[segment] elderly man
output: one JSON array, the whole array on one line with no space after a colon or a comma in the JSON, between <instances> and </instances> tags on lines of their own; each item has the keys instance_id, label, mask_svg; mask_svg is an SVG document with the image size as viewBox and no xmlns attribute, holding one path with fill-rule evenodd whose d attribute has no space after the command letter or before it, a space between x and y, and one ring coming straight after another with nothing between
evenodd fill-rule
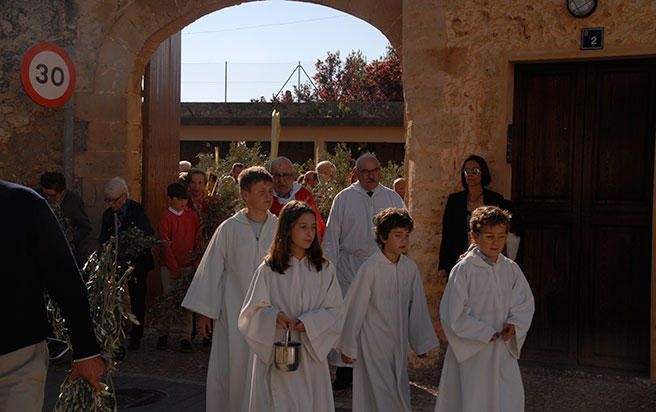
<instances>
[{"instance_id":1,"label":"elderly man","mask_svg":"<svg viewBox=\"0 0 656 412\"><path fill-rule=\"evenodd\" d=\"M45 172L40 177L40 182L41 190L44 196L54 209L58 208L72 230L72 239L69 239L78 267L82 267L90 253L88 238L92 230L92 226L86 212L84 204L80 196L73 192L67 190L65 178L63 174L56 172Z\"/></svg>"},{"instance_id":2,"label":"elderly man","mask_svg":"<svg viewBox=\"0 0 656 412\"><path fill-rule=\"evenodd\" d=\"M102 216L102 224L99 239L100 246L109 241L110 237L118 235L119 243L119 266L123 269L127 269L128 265L135 267L129 281L129 292L132 310L140 324L132 327L128 349L133 350L139 349L143 332L147 284L147 273L154 268L154 261L151 251L146 251L134 256L128 256L121 243L121 233L131 228L136 228L141 230L145 236L152 236L154 232L142 205L130 198L126 181L119 177L114 177L105 184L104 191L104 198L109 207L105 210Z\"/></svg>"},{"instance_id":3,"label":"elderly man","mask_svg":"<svg viewBox=\"0 0 656 412\"><path fill-rule=\"evenodd\" d=\"M0 214L2 221L2 235L0 239L0 257L3 266L0 275L3 287L0 291L0 313L4 330L0 345L0 411L42 411L48 360L46 337L50 329L44 297L45 292L58 304L69 328L73 349L72 378L83 377L98 391L104 370L104 366L95 337L90 316L87 292L67 242L55 217L44 199L31 189L0 180Z\"/></svg>"},{"instance_id":4,"label":"elderly man","mask_svg":"<svg viewBox=\"0 0 656 412\"><path fill-rule=\"evenodd\" d=\"M299 183L295 181L296 173L292 163L287 157L278 157L271 162L270 171L273 178L274 194L273 203L270 209L271 213L278 216L283 206L291 200L298 200L308 203L315 211L317 222L317 227L319 235L319 239L322 239L325 231L325 224L317 207L317 203L311 192Z\"/></svg>"},{"instance_id":5,"label":"elderly man","mask_svg":"<svg viewBox=\"0 0 656 412\"><path fill-rule=\"evenodd\" d=\"M336 173L336 166L328 160L324 160L317 164L315 169L319 177L319 180L324 182L334 180Z\"/></svg>"},{"instance_id":6,"label":"elderly man","mask_svg":"<svg viewBox=\"0 0 656 412\"><path fill-rule=\"evenodd\" d=\"M406 188L406 182L405 178L398 178L394 180L393 185L393 190L398 193L401 198L405 200Z\"/></svg>"},{"instance_id":7,"label":"elderly man","mask_svg":"<svg viewBox=\"0 0 656 412\"><path fill-rule=\"evenodd\" d=\"M336 265L337 277L344 296L347 292L358 270L364 261L378 250L377 244L372 229L374 216L380 211L390 207L405 208L404 202L396 192L380 184L381 171L378 159L372 153L365 153L356 160L354 171L357 181L337 194L332 205L323 242L324 251L330 260ZM335 389L343 389L351 385L352 377L352 369L341 364L333 354L331 363L338 365L336 380L334 384Z\"/></svg>"}]
</instances>

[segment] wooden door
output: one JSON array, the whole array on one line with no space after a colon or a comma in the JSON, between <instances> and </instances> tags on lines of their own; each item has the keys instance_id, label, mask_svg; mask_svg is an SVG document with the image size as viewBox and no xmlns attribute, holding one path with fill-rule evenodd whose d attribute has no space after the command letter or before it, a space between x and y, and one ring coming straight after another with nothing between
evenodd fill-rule
<instances>
[{"instance_id":1,"label":"wooden door","mask_svg":"<svg viewBox=\"0 0 656 412\"><path fill-rule=\"evenodd\" d=\"M654 106L656 73L654 60L628 60L624 61L554 64L519 65L516 70L513 139L513 198L525 221L520 262L535 294L536 312L525 352L529 358L554 364L594 366L646 371L649 363L649 320L654 138Z\"/></svg>"},{"instance_id":2,"label":"wooden door","mask_svg":"<svg viewBox=\"0 0 656 412\"><path fill-rule=\"evenodd\" d=\"M153 54L145 70L142 112L143 120L143 204L152 226L156 229L161 213L167 208L167 186L177 180L180 145L179 135L181 118L180 107L181 33L177 33L164 40ZM149 306L160 293L159 253L155 253L156 259L156 267L149 275L147 301Z\"/></svg>"}]
</instances>

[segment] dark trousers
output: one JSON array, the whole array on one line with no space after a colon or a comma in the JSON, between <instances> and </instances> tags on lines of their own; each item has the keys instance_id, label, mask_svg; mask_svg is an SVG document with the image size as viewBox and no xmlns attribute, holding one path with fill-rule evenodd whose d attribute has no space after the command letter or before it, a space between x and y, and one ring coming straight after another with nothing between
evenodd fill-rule
<instances>
[{"instance_id":1,"label":"dark trousers","mask_svg":"<svg viewBox=\"0 0 656 412\"><path fill-rule=\"evenodd\" d=\"M139 325L132 325L130 336L131 341L140 341L143 335L145 316L145 308L147 289L147 282L146 273L133 271L129 283L129 293L132 311L132 312L140 323Z\"/></svg>"},{"instance_id":2,"label":"dark trousers","mask_svg":"<svg viewBox=\"0 0 656 412\"><path fill-rule=\"evenodd\" d=\"M353 369L354 368L348 367L337 367L336 370L336 381L341 381L339 382L351 384L353 379L352 377Z\"/></svg>"}]
</instances>

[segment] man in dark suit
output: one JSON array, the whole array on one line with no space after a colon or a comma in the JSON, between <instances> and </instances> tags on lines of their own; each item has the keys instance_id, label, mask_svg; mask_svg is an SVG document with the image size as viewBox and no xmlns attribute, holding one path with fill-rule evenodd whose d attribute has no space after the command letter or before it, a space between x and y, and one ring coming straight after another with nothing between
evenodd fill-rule
<instances>
[{"instance_id":1,"label":"man in dark suit","mask_svg":"<svg viewBox=\"0 0 656 412\"><path fill-rule=\"evenodd\" d=\"M140 324L132 326L128 349L133 350L139 349L143 332L147 286L147 273L154 268L154 259L150 250L141 252L135 256L129 256L124 249L121 233L131 228L139 228L145 236L152 236L154 232L142 205L129 198L127 183L121 177L114 177L105 185L104 190L105 202L110 206L103 212L99 242L101 246L118 232L119 242L119 254L118 265L124 270L130 266L134 268L129 280L129 292L132 310Z\"/></svg>"},{"instance_id":2,"label":"man in dark suit","mask_svg":"<svg viewBox=\"0 0 656 412\"><path fill-rule=\"evenodd\" d=\"M90 317L87 292L67 241L47 201L31 189L0 180L0 210L2 233L0 237L0 258L2 262L0 298L0 311L4 332L0 341L0 410L17 411L42 411L48 357L45 339L50 327L46 313L44 293L48 294L59 306L69 328L73 351L72 378L83 377L97 390L104 371L104 364L100 356Z\"/></svg>"}]
</instances>

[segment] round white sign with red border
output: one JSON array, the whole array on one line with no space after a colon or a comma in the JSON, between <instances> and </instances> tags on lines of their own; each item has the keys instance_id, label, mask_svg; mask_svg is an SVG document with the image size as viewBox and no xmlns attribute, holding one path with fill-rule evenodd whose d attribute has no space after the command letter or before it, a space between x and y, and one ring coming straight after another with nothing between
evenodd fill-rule
<instances>
[{"instance_id":1,"label":"round white sign with red border","mask_svg":"<svg viewBox=\"0 0 656 412\"><path fill-rule=\"evenodd\" d=\"M21 67L21 78L23 86L28 95L37 103L43 106L53 108L62 106L69 100L75 88L76 74L72 59L64 49L51 43L39 43L29 49L23 59Z\"/></svg>"}]
</instances>

